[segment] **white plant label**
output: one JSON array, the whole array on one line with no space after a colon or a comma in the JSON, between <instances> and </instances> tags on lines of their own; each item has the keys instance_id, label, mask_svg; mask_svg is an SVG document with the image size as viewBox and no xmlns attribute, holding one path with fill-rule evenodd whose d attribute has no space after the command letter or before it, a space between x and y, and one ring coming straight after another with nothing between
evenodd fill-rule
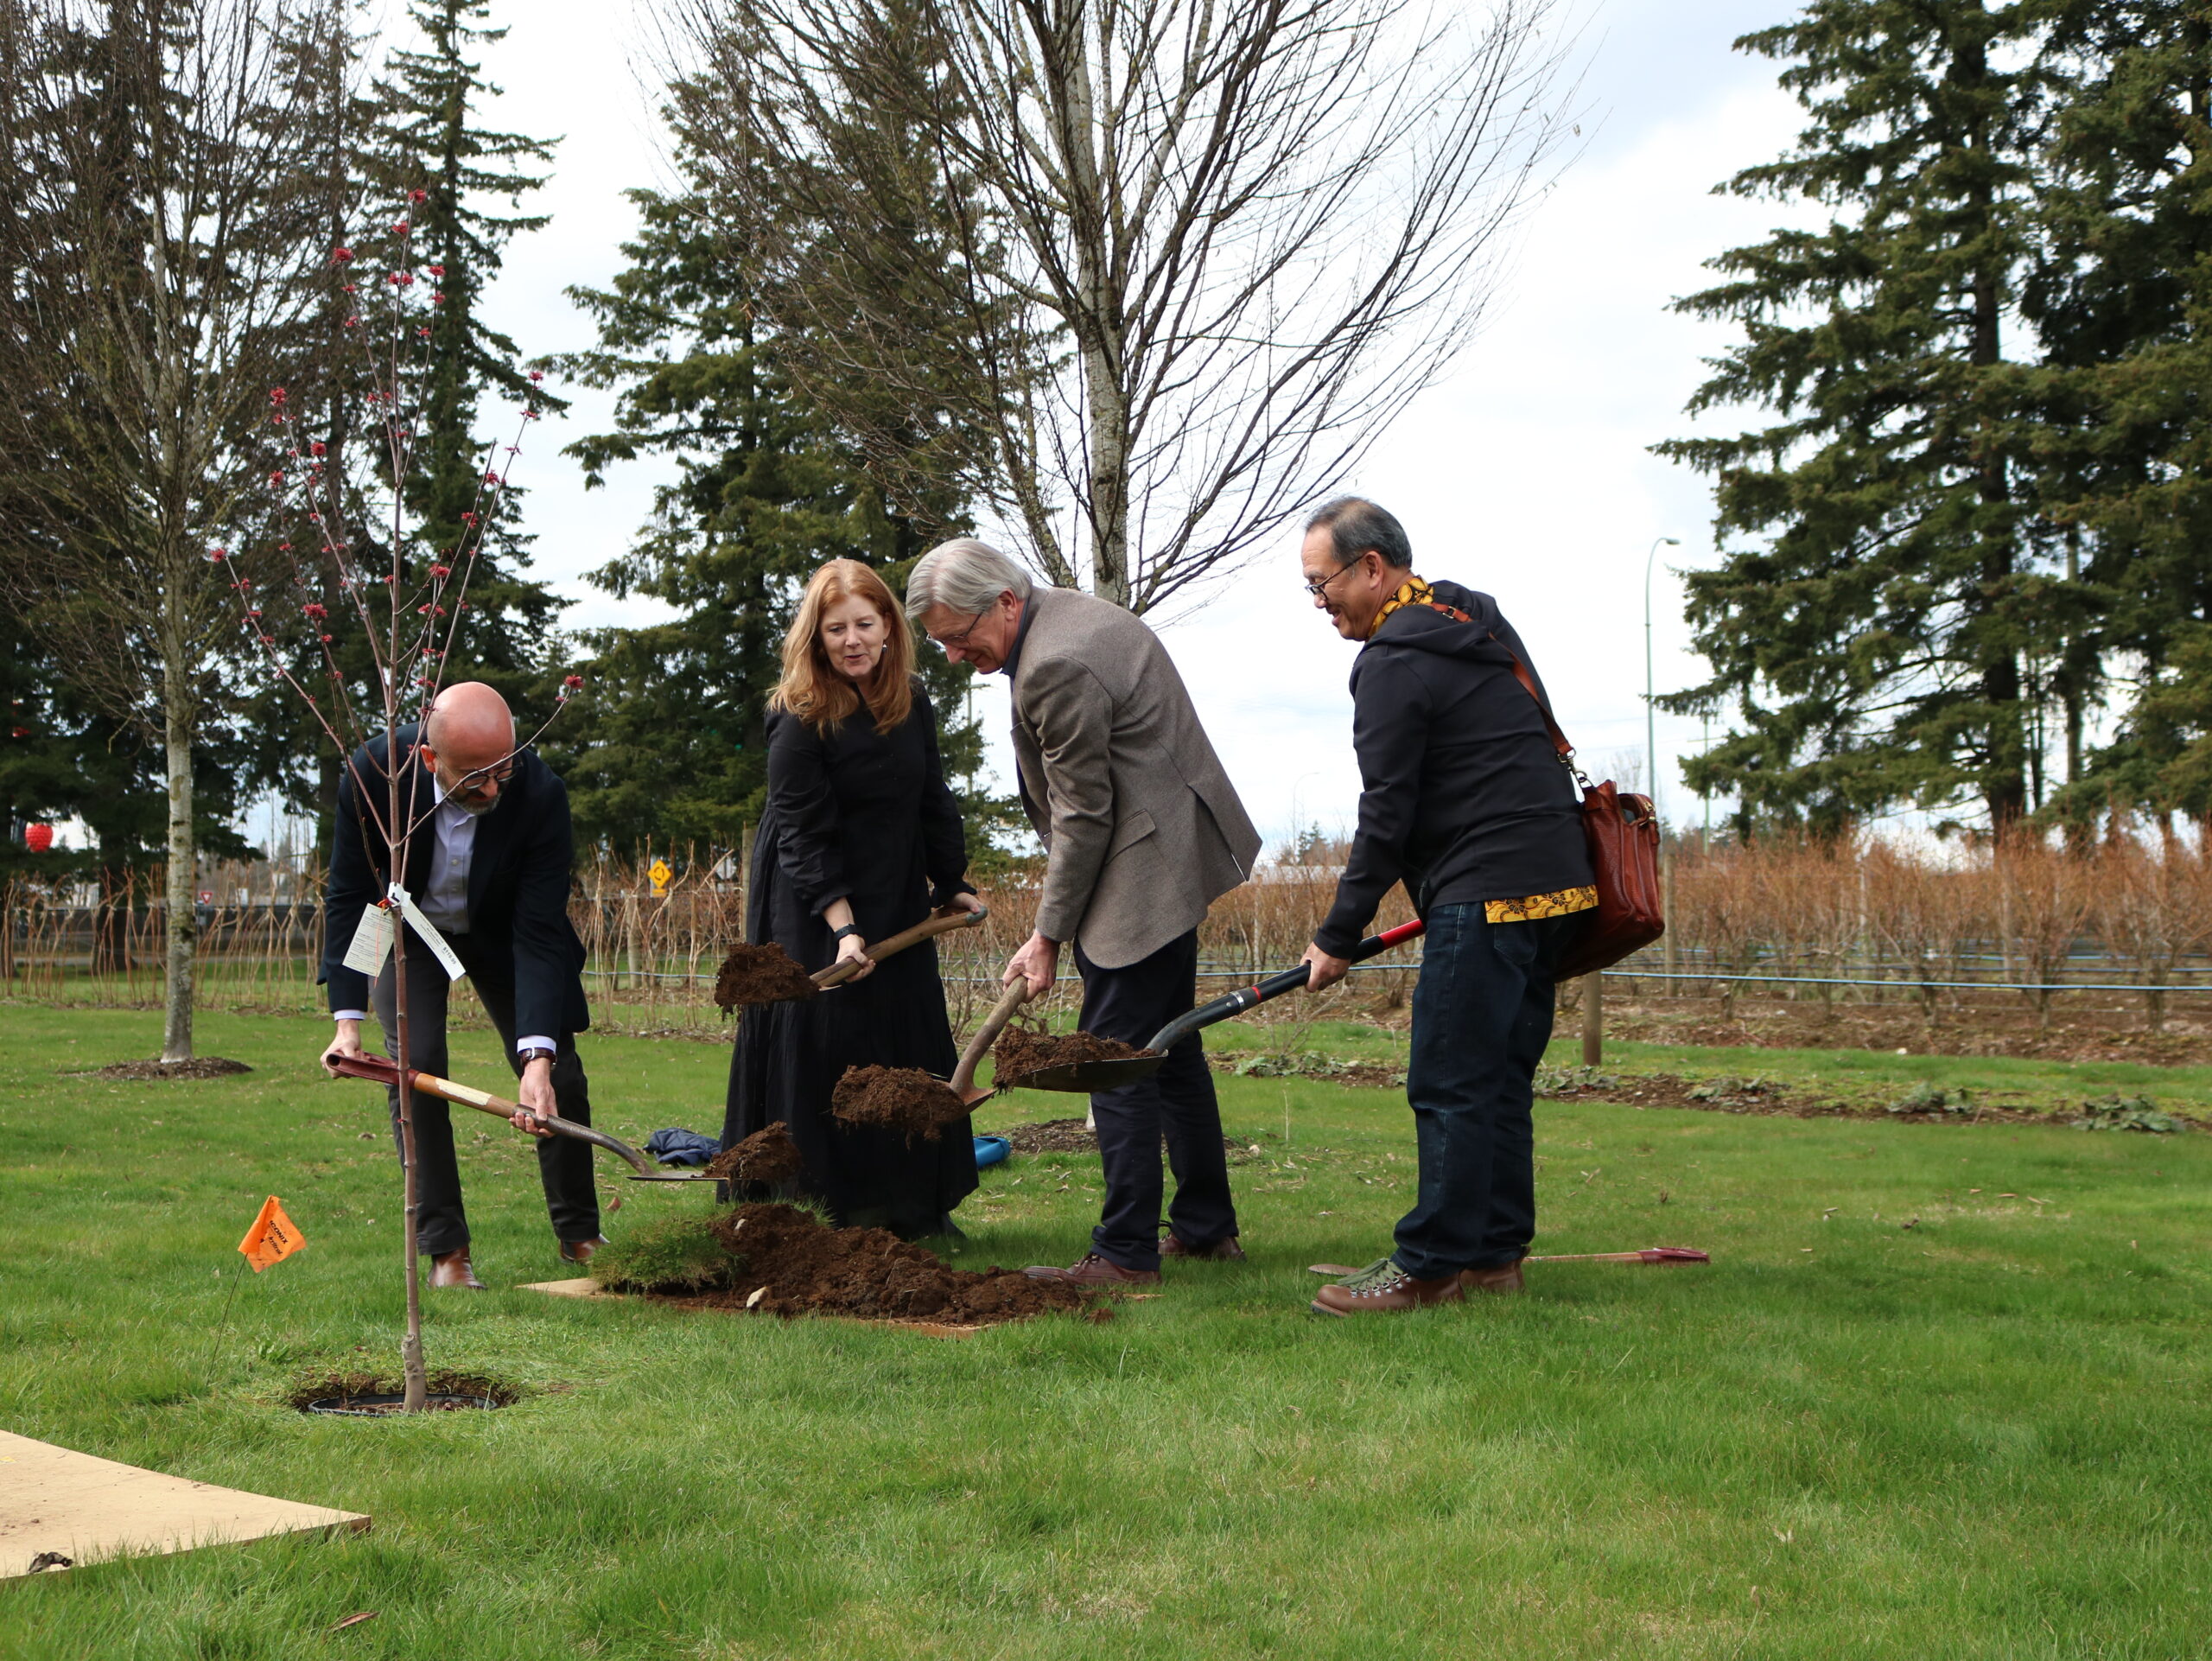
<instances>
[{"instance_id":1,"label":"white plant label","mask_svg":"<svg viewBox=\"0 0 2212 1661\"><path fill-rule=\"evenodd\" d=\"M462 978L467 972L457 956L436 928L423 913L404 888L394 881L388 889L391 901L400 912L408 924L429 948L452 980Z\"/></svg>"},{"instance_id":2,"label":"white plant label","mask_svg":"<svg viewBox=\"0 0 2212 1661\"><path fill-rule=\"evenodd\" d=\"M342 961L344 965L372 978L379 975L392 945L393 928L391 913L380 906L372 905L365 907Z\"/></svg>"}]
</instances>

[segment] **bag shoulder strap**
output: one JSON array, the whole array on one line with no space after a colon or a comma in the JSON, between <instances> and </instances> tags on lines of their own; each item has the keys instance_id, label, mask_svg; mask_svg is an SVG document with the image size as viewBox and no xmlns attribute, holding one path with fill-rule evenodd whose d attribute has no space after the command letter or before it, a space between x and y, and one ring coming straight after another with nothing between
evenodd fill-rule
<instances>
[{"instance_id":1,"label":"bag shoulder strap","mask_svg":"<svg viewBox=\"0 0 2212 1661\"><path fill-rule=\"evenodd\" d=\"M1574 749L1557 722L1527 666L1492 631L1489 638L1506 652L1511 665L1513 676L1537 706L1562 764L1568 767L1586 789L1589 786L1574 763Z\"/></svg>"}]
</instances>

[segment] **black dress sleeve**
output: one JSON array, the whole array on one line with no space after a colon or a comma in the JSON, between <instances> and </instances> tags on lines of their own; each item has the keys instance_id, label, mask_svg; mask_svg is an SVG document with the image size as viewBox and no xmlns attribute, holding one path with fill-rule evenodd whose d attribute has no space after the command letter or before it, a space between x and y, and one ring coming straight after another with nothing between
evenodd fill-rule
<instances>
[{"instance_id":1,"label":"black dress sleeve","mask_svg":"<svg viewBox=\"0 0 2212 1661\"><path fill-rule=\"evenodd\" d=\"M808 912L817 915L836 901L850 895L840 845L840 817L830 776L830 760L823 738L803 721L782 710L768 716L768 802L779 825L777 859Z\"/></svg>"},{"instance_id":2,"label":"black dress sleeve","mask_svg":"<svg viewBox=\"0 0 2212 1661\"><path fill-rule=\"evenodd\" d=\"M964 830L957 803L944 776L939 749L938 722L931 703L917 681L912 719L920 723L925 760L920 816L926 872L931 884L931 904L941 909L958 893L976 891L966 879L967 855Z\"/></svg>"}]
</instances>

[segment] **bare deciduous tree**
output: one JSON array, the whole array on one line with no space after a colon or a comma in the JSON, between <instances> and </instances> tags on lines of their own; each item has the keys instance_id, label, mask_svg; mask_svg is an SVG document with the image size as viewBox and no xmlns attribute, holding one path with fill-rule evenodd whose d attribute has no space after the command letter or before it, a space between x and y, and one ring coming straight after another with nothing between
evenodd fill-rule
<instances>
[{"instance_id":1,"label":"bare deciduous tree","mask_svg":"<svg viewBox=\"0 0 2212 1661\"><path fill-rule=\"evenodd\" d=\"M298 369L307 322L326 299L315 282L327 207L323 181L301 163L328 92L317 42L338 41L334 0L0 0L0 465L9 474L10 587L72 652L78 683L165 748L168 801L165 1060L190 1058L195 937L193 741L239 640L226 572L208 554L267 518L260 450L272 389Z\"/></svg>"},{"instance_id":2,"label":"bare deciduous tree","mask_svg":"<svg viewBox=\"0 0 2212 1661\"><path fill-rule=\"evenodd\" d=\"M1051 580L1076 586L1084 554L1095 592L1142 612L1240 559L1291 510L1339 480L1410 399L1431 383L1478 320L1506 232L1530 198L1560 132L1553 0L1497 0L1486 10L1361 0L671 0L675 119L687 143L712 161L719 222L754 276L760 311L804 392L864 441L896 492L903 467L962 464L999 515L1021 529ZM961 328L920 330L911 320L950 315Z\"/></svg>"}]
</instances>

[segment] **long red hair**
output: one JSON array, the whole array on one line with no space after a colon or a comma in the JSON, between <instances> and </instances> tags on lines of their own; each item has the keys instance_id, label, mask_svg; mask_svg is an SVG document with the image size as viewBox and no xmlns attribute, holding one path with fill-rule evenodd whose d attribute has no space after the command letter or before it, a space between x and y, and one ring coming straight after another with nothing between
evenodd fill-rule
<instances>
[{"instance_id":1,"label":"long red hair","mask_svg":"<svg viewBox=\"0 0 2212 1661\"><path fill-rule=\"evenodd\" d=\"M849 717L865 699L880 734L887 734L906 722L912 710L913 645L907 622L892 592L875 571L858 561L840 557L823 565L810 577L781 648L782 673L769 705L796 716L822 732ZM831 607L849 597L861 598L878 612L885 625L887 644L874 671L859 686L831 665L821 639L823 614Z\"/></svg>"}]
</instances>

